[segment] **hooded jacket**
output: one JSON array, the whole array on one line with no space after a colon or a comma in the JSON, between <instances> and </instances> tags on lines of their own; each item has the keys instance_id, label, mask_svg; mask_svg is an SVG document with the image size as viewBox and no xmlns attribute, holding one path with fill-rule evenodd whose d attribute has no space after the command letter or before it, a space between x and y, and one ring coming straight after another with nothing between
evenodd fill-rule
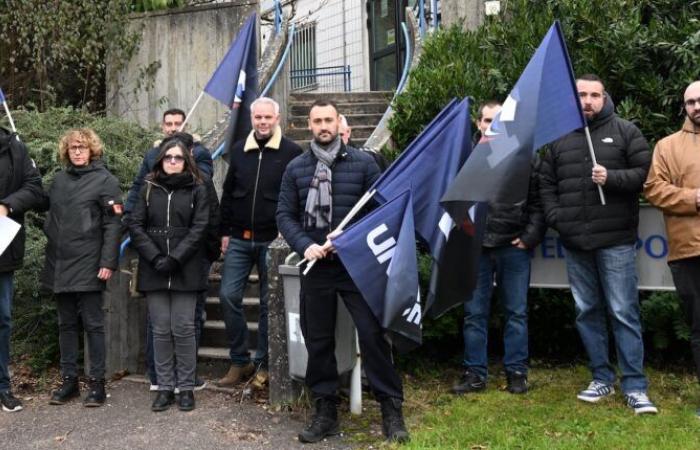
<instances>
[{"instance_id":1,"label":"hooded jacket","mask_svg":"<svg viewBox=\"0 0 700 450\"><path fill-rule=\"evenodd\" d=\"M639 212L638 198L647 175L651 157L647 141L637 127L630 122L615 115L613 101L607 95L601 112L588 122L597 162L607 169L607 179L603 189L607 205L601 204L596 184L591 179L593 166L583 128L572 132L554 142L544 152L540 173L540 193L547 224L558 231L565 247L586 251L626 244L636 243Z\"/></svg>"},{"instance_id":2,"label":"hooded jacket","mask_svg":"<svg viewBox=\"0 0 700 450\"><path fill-rule=\"evenodd\" d=\"M104 289L106 283L96 277L100 268L117 269L121 223L121 215L123 211L122 198L118 180L106 169L102 161L96 160L83 167L76 167L70 164L56 175L49 191L49 209L44 225L44 232L48 238L44 266L41 277L41 283L43 287L55 293L98 291Z\"/></svg>"},{"instance_id":3,"label":"hooded jacket","mask_svg":"<svg viewBox=\"0 0 700 450\"><path fill-rule=\"evenodd\" d=\"M183 173L167 182L157 179L146 179L133 210L129 215L127 221L133 246L139 254L137 290L144 292L164 290L183 291L201 291L207 288L207 274L203 272L206 256L205 236L209 220L209 192L204 182L195 182L193 178ZM154 269L154 262L158 256L169 256L177 262L177 268L169 274L161 274Z\"/></svg>"},{"instance_id":4,"label":"hooded jacket","mask_svg":"<svg viewBox=\"0 0 700 450\"><path fill-rule=\"evenodd\" d=\"M681 130L660 140L655 147L651 167L643 190L649 202L663 211L669 246L668 261L700 256L700 216L697 205L697 192L700 187L700 127L697 126L687 117Z\"/></svg>"},{"instance_id":5,"label":"hooded jacket","mask_svg":"<svg viewBox=\"0 0 700 450\"><path fill-rule=\"evenodd\" d=\"M45 202L40 173L29 156L26 147L19 139L18 135L0 127L0 203L9 209L9 218L21 224L24 224L24 214L31 209L40 208ZM9 246L0 256L0 272L10 272L18 269L22 266L25 249L25 227L22 227Z\"/></svg>"}]
</instances>

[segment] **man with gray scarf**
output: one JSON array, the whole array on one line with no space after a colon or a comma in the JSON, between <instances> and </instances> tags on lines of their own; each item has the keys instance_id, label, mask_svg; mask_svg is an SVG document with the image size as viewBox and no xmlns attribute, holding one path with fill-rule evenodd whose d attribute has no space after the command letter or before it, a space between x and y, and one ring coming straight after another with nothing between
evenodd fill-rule
<instances>
[{"instance_id":1,"label":"man with gray scarf","mask_svg":"<svg viewBox=\"0 0 700 450\"><path fill-rule=\"evenodd\" d=\"M293 250L316 263L312 270L301 279L301 325L308 354L306 383L313 395L316 410L310 425L299 434L299 440L306 443L317 442L328 436L339 433L337 410L338 371L335 356L335 323L338 293L340 294L357 327L364 370L375 397L381 404L384 433L388 440L407 441L408 437L402 414L403 393L401 380L392 364L390 346L384 338L383 330L327 239L329 235L379 176L379 169L370 155L342 143L338 133L340 121L336 105L332 101L319 100L312 104L309 115L309 128L314 136L309 150L289 163L283 176L277 210L277 222L279 230Z\"/></svg>"}]
</instances>

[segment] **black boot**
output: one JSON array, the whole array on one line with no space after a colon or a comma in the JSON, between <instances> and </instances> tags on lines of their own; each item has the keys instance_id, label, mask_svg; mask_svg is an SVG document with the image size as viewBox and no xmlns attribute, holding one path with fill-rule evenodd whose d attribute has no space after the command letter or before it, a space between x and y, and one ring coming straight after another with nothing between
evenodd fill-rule
<instances>
[{"instance_id":1,"label":"black boot","mask_svg":"<svg viewBox=\"0 0 700 450\"><path fill-rule=\"evenodd\" d=\"M105 386L105 379L99 379L91 378L88 383L89 387L89 391L83 402L85 407L98 407L103 405L105 401L106 397Z\"/></svg>"},{"instance_id":2,"label":"black boot","mask_svg":"<svg viewBox=\"0 0 700 450\"><path fill-rule=\"evenodd\" d=\"M152 405L151 409L155 412L164 411L168 409L173 404L175 400L175 396L173 391L159 391Z\"/></svg>"},{"instance_id":3,"label":"black boot","mask_svg":"<svg viewBox=\"0 0 700 450\"><path fill-rule=\"evenodd\" d=\"M194 395L192 390L186 390L180 392L178 402L178 407L180 411L192 411L195 407L195 400Z\"/></svg>"},{"instance_id":4,"label":"black boot","mask_svg":"<svg viewBox=\"0 0 700 450\"><path fill-rule=\"evenodd\" d=\"M395 398L388 398L381 401L382 423L383 432L388 441L392 441L400 443L409 442L409 436L404 423L402 412L402 401Z\"/></svg>"},{"instance_id":5,"label":"black boot","mask_svg":"<svg viewBox=\"0 0 700 450\"><path fill-rule=\"evenodd\" d=\"M339 424L337 416L337 411L336 402L330 399L324 398L318 398L315 402L316 411L310 424L298 436L299 441L303 443L313 443L318 442L326 437L339 434Z\"/></svg>"},{"instance_id":6,"label":"black boot","mask_svg":"<svg viewBox=\"0 0 700 450\"><path fill-rule=\"evenodd\" d=\"M50 400L50 405L63 405L71 399L79 396L79 387L78 378L74 377L64 376L62 380L62 385L56 390L52 392L52 396Z\"/></svg>"}]
</instances>

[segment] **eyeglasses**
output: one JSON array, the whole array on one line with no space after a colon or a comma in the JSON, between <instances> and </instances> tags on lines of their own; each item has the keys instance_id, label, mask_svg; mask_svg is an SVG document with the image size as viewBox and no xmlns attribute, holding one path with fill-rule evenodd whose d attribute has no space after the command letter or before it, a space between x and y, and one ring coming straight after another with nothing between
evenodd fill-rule
<instances>
[{"instance_id":1,"label":"eyeglasses","mask_svg":"<svg viewBox=\"0 0 700 450\"><path fill-rule=\"evenodd\" d=\"M689 108L692 107L693 107L697 104L700 104L700 96L699 98L693 99L689 99L684 101L685 106Z\"/></svg>"},{"instance_id":2,"label":"eyeglasses","mask_svg":"<svg viewBox=\"0 0 700 450\"><path fill-rule=\"evenodd\" d=\"M84 152L89 149L84 145L73 145L68 148L68 149L70 153L74 154L78 154Z\"/></svg>"},{"instance_id":3,"label":"eyeglasses","mask_svg":"<svg viewBox=\"0 0 700 450\"><path fill-rule=\"evenodd\" d=\"M165 161L168 161L172 163L179 163L184 162L185 158L183 156L179 155L165 155L164 158Z\"/></svg>"}]
</instances>

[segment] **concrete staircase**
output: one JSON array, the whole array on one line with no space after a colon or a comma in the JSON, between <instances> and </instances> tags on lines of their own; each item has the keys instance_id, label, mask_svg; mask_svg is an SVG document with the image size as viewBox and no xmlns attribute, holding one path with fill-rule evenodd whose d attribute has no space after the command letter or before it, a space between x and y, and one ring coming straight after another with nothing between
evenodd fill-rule
<instances>
[{"instance_id":1,"label":"concrete staircase","mask_svg":"<svg viewBox=\"0 0 700 450\"><path fill-rule=\"evenodd\" d=\"M374 130L388 106L392 96L392 92L376 91L378 92L328 93L304 93L290 94L288 107L286 137L296 141L301 147L306 149L311 138L311 133L308 129L308 112L314 101L321 98L333 100L338 106L339 112L345 116L352 130L352 142L361 147Z\"/></svg>"}]
</instances>

